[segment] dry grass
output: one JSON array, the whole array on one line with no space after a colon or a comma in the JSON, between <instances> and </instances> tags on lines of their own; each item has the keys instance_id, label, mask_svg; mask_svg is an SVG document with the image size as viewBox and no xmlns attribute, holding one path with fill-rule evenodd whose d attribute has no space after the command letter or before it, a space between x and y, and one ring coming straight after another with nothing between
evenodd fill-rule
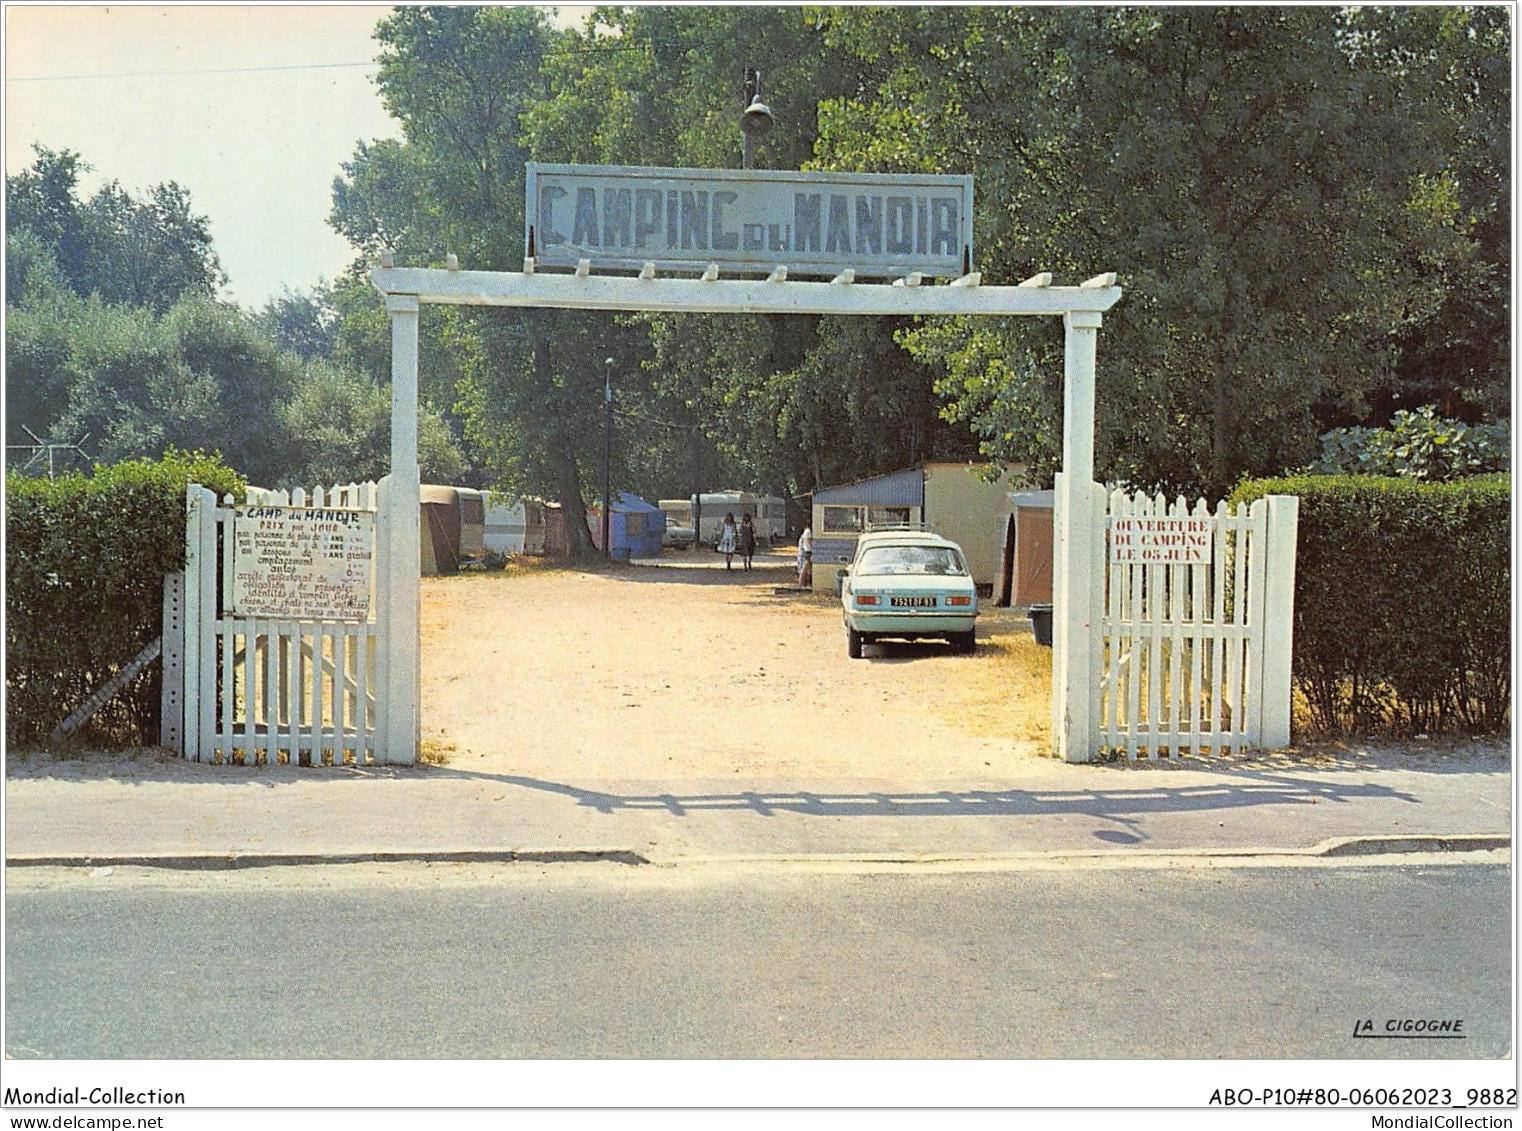
<instances>
[{"instance_id":1,"label":"dry grass","mask_svg":"<svg viewBox=\"0 0 1522 1131\"><path fill-rule=\"evenodd\" d=\"M978 652L955 665L955 679L938 703L938 713L962 731L981 737L1007 738L1017 742L1035 744L1043 755L1050 754L1050 733L1052 649L1035 643L1026 614L1017 610L985 607L978 616Z\"/></svg>"},{"instance_id":2,"label":"dry grass","mask_svg":"<svg viewBox=\"0 0 1522 1131\"><path fill-rule=\"evenodd\" d=\"M501 569L466 569L454 574L437 574L438 579L452 583L465 582L488 582L505 578L541 576L561 574L610 572L615 569L625 569L629 567L607 562L599 558L582 561L574 561L568 558L554 558L529 555L510 555L506 566Z\"/></svg>"}]
</instances>

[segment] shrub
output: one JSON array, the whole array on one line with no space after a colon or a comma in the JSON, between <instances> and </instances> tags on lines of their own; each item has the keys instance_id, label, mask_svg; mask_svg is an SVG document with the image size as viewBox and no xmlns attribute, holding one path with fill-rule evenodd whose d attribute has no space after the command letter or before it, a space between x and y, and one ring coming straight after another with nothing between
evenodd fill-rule
<instances>
[{"instance_id":1,"label":"shrub","mask_svg":"<svg viewBox=\"0 0 1522 1131\"><path fill-rule=\"evenodd\" d=\"M83 700L161 633L163 575L185 568L185 487L192 481L241 498L243 480L216 458L172 451L159 459L96 466L93 477L71 474L52 480L9 474L6 481L6 545L7 741L19 745L37 745ZM155 663L97 714L85 736L94 741L125 744L157 741L160 675Z\"/></svg>"},{"instance_id":2,"label":"shrub","mask_svg":"<svg viewBox=\"0 0 1522 1131\"><path fill-rule=\"evenodd\" d=\"M1321 436L1321 456L1310 470L1313 474L1351 474L1402 477L1434 481L1510 471L1510 422L1471 425L1437 416L1429 405L1415 411L1398 411L1387 430L1361 427L1335 429Z\"/></svg>"},{"instance_id":3,"label":"shrub","mask_svg":"<svg viewBox=\"0 0 1522 1131\"><path fill-rule=\"evenodd\" d=\"M1246 481L1233 493L1233 501L1250 501L1268 493L1300 496L1294 620L1293 679L1309 704L1313 726L1324 732L1435 732L1441 730L1494 731L1506 727L1510 709L1510 475L1488 475L1442 483L1359 476L1312 476Z\"/></svg>"}]
</instances>

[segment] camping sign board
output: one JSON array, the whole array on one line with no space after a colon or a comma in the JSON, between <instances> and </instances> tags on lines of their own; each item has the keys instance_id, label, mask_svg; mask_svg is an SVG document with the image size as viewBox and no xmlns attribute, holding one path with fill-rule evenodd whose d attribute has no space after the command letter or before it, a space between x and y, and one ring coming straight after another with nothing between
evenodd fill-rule
<instances>
[{"instance_id":1,"label":"camping sign board","mask_svg":"<svg viewBox=\"0 0 1522 1131\"><path fill-rule=\"evenodd\" d=\"M368 618L374 548L374 513L366 510L330 509L256 505L235 508L233 520L233 561L232 614L237 616L300 620L364 620Z\"/></svg>"},{"instance_id":2,"label":"camping sign board","mask_svg":"<svg viewBox=\"0 0 1522 1131\"><path fill-rule=\"evenodd\" d=\"M848 269L865 278L918 274L953 278L971 271L973 178L964 175L828 173L577 165L527 164L526 243L539 266L575 267L584 259L593 267L638 269L648 262L662 269L702 271L710 264L734 273L767 272L780 265L798 274L830 276Z\"/></svg>"}]
</instances>

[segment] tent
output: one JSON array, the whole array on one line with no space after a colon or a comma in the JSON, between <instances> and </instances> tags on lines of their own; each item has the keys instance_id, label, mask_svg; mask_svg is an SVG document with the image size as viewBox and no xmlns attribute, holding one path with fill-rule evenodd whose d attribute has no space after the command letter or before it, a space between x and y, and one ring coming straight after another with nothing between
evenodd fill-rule
<instances>
[{"instance_id":1,"label":"tent","mask_svg":"<svg viewBox=\"0 0 1522 1131\"><path fill-rule=\"evenodd\" d=\"M660 554L665 526L665 514L660 508L628 492L620 492L612 507L609 526L612 557L618 560L651 557ZM588 509L587 515L594 546L602 550L602 517L600 503Z\"/></svg>"}]
</instances>

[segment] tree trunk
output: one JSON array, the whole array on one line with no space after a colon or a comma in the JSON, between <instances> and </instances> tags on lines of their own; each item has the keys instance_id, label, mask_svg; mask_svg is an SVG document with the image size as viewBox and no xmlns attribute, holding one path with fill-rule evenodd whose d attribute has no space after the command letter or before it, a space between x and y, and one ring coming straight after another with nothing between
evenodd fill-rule
<instances>
[{"instance_id":1,"label":"tree trunk","mask_svg":"<svg viewBox=\"0 0 1522 1131\"><path fill-rule=\"evenodd\" d=\"M1231 442L1231 419L1229 390L1230 368L1223 344L1218 343L1215 352L1213 380L1213 411L1210 474L1213 497L1222 497L1231 486L1230 471L1232 457Z\"/></svg>"},{"instance_id":2,"label":"tree trunk","mask_svg":"<svg viewBox=\"0 0 1522 1131\"><path fill-rule=\"evenodd\" d=\"M1236 307L1232 269L1234 262L1232 250L1234 236L1227 193L1212 171L1208 174L1217 187L1212 194L1212 233L1215 244L1222 256L1223 292L1213 346L1213 366L1212 441L1209 473L1212 498L1223 498L1231 487L1232 443L1231 431L1233 426L1229 384L1233 371L1231 360L1234 353L1234 318Z\"/></svg>"},{"instance_id":3,"label":"tree trunk","mask_svg":"<svg viewBox=\"0 0 1522 1131\"><path fill-rule=\"evenodd\" d=\"M568 550L572 559L588 559L600 556L591 539L586 507L580 493L579 469L570 445L559 445L553 456L557 484L566 524Z\"/></svg>"},{"instance_id":4,"label":"tree trunk","mask_svg":"<svg viewBox=\"0 0 1522 1131\"><path fill-rule=\"evenodd\" d=\"M572 438L567 432L561 431L551 456L559 499L565 519L568 553L572 559L588 559L596 557L598 553L592 542L585 504L581 494L580 474ZM543 312L535 311L531 317L535 377L542 387L548 389L553 385L553 373L545 329Z\"/></svg>"}]
</instances>

